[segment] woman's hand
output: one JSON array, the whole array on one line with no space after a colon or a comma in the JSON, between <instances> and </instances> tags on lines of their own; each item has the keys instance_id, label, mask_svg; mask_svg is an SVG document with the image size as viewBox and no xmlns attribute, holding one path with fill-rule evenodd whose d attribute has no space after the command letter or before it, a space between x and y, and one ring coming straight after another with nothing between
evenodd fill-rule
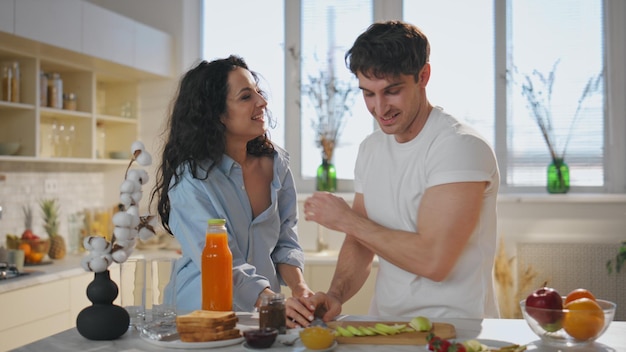
<instances>
[{"instance_id":1,"label":"woman's hand","mask_svg":"<svg viewBox=\"0 0 626 352\"><path fill-rule=\"evenodd\" d=\"M287 315L286 313L287 324L288 328L307 327L315 317L321 318L325 321L329 321L335 318L341 311L341 303L336 299L322 292L318 292L313 295L308 295L297 298L292 297L287 300Z\"/></svg>"}]
</instances>

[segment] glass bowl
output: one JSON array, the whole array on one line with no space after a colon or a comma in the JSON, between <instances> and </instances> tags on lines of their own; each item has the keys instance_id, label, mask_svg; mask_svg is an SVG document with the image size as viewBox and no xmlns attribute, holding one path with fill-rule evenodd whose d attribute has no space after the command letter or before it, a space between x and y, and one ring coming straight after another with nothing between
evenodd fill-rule
<instances>
[{"instance_id":1,"label":"glass bowl","mask_svg":"<svg viewBox=\"0 0 626 352\"><path fill-rule=\"evenodd\" d=\"M601 336L606 330L614 318L616 307L615 303L605 300L597 299L596 302L602 310L601 314L599 310L563 309L546 309L530 307L526 307L525 300L520 301L520 305L521 311L525 320L533 332L546 344L558 347L572 347L585 345L591 343Z\"/></svg>"},{"instance_id":2,"label":"glass bowl","mask_svg":"<svg viewBox=\"0 0 626 352\"><path fill-rule=\"evenodd\" d=\"M248 346L252 348L261 349L270 348L276 339L278 334L278 329L269 327L261 329L257 329L247 330L243 332L244 337Z\"/></svg>"},{"instance_id":3,"label":"glass bowl","mask_svg":"<svg viewBox=\"0 0 626 352\"><path fill-rule=\"evenodd\" d=\"M310 350L321 350L326 349L333 345L335 339L335 335L333 330L320 326L310 326L300 331L299 335L302 342L305 347Z\"/></svg>"},{"instance_id":4,"label":"glass bowl","mask_svg":"<svg viewBox=\"0 0 626 352\"><path fill-rule=\"evenodd\" d=\"M20 243L20 249L24 250L25 254L25 263L30 264L39 264L48 253L51 244L49 239L22 239Z\"/></svg>"}]
</instances>

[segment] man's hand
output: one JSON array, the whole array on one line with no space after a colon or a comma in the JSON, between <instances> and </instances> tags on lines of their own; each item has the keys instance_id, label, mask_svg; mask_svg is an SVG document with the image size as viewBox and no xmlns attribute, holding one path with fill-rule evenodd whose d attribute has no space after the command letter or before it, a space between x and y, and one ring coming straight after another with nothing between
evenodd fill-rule
<instances>
[{"instance_id":1,"label":"man's hand","mask_svg":"<svg viewBox=\"0 0 626 352\"><path fill-rule=\"evenodd\" d=\"M305 219L308 221L314 221L323 226L335 231L346 232L341 230L341 222L346 221L349 216L354 214L349 204L342 198L327 192L316 192L304 202L304 209Z\"/></svg>"}]
</instances>

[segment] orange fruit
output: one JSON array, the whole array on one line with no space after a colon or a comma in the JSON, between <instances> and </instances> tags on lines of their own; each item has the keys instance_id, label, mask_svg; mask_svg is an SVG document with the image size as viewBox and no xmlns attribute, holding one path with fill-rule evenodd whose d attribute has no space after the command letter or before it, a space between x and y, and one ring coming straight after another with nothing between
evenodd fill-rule
<instances>
[{"instance_id":1,"label":"orange fruit","mask_svg":"<svg viewBox=\"0 0 626 352\"><path fill-rule=\"evenodd\" d=\"M26 261L30 263L38 263L42 261L44 254L42 253L32 252L26 257Z\"/></svg>"},{"instance_id":2,"label":"orange fruit","mask_svg":"<svg viewBox=\"0 0 626 352\"><path fill-rule=\"evenodd\" d=\"M595 300L586 297L577 299L566 304L563 308L567 309L563 318L562 325L563 329L571 336L578 340L584 341L597 336L604 326L604 313L602 309Z\"/></svg>"},{"instance_id":3,"label":"orange fruit","mask_svg":"<svg viewBox=\"0 0 626 352\"><path fill-rule=\"evenodd\" d=\"M582 298L588 298L594 301L596 301L596 299L594 295L588 290L586 289L580 288L572 291L567 295L564 304L566 304L577 299Z\"/></svg>"},{"instance_id":4,"label":"orange fruit","mask_svg":"<svg viewBox=\"0 0 626 352\"><path fill-rule=\"evenodd\" d=\"M27 256L31 253L31 248L30 244L26 243L21 243L18 247L18 249L22 249L20 250L24 251L24 255Z\"/></svg>"}]
</instances>

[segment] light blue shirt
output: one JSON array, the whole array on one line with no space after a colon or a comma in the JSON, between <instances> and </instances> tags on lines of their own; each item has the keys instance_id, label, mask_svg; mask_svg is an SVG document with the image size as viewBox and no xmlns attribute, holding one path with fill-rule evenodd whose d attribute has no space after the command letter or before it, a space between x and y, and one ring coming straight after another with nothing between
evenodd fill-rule
<instances>
[{"instance_id":1,"label":"light blue shirt","mask_svg":"<svg viewBox=\"0 0 626 352\"><path fill-rule=\"evenodd\" d=\"M289 166L289 157L286 151L275 146L273 170L273 179L271 183L271 205L253 220L252 209L245 188L241 166L225 154L221 163L212 169L207 179L202 179L212 161L203 163L197 179L193 177L187 164L179 183L169 191L170 207L169 225L182 248L182 258L178 259L176 265L176 291L177 311L184 312L201 309L201 256L205 243L207 221L212 218L226 218L229 246L233 256L233 311L253 311L255 302L262 290L268 287L275 292L280 292L280 286L285 284L278 274L276 264L286 263L304 269L304 253L299 243L296 230L297 220L297 202L295 186Z\"/></svg>"}]
</instances>

